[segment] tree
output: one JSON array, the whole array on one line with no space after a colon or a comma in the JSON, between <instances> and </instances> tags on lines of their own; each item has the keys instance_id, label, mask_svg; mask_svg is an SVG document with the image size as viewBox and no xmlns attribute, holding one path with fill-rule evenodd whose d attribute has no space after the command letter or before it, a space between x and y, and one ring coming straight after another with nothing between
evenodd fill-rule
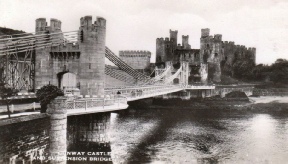
<instances>
[{"instance_id":1,"label":"tree","mask_svg":"<svg viewBox=\"0 0 288 164\"><path fill-rule=\"evenodd\" d=\"M2 99L3 100L4 100L7 107L8 115L9 118L11 118L10 114L11 114L9 106L11 101L13 100L11 99L7 99L13 96L17 95L18 91L18 90L8 87L7 88L7 83L5 83L2 79L0 82L0 95Z\"/></svg>"},{"instance_id":2,"label":"tree","mask_svg":"<svg viewBox=\"0 0 288 164\"><path fill-rule=\"evenodd\" d=\"M251 60L247 59L245 60L240 60L235 62L232 67L234 74L235 77L241 79L250 79L252 75L252 70L255 66L254 62Z\"/></svg>"},{"instance_id":3,"label":"tree","mask_svg":"<svg viewBox=\"0 0 288 164\"><path fill-rule=\"evenodd\" d=\"M271 70L270 79L275 83L286 83L287 85L288 81L288 61L284 59L277 59L275 63L273 65L272 63Z\"/></svg>"},{"instance_id":4,"label":"tree","mask_svg":"<svg viewBox=\"0 0 288 164\"><path fill-rule=\"evenodd\" d=\"M64 95L63 91L56 86L52 85L49 84L49 85L44 86L37 91L36 94L37 98L40 102L41 108L41 113L45 113L47 109L47 105L54 99L59 96L63 96Z\"/></svg>"}]
</instances>

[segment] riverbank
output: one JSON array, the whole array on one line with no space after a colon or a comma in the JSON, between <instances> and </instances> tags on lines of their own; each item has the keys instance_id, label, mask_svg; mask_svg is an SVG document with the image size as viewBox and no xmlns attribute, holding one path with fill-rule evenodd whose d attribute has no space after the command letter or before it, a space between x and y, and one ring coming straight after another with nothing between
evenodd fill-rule
<instances>
[{"instance_id":1,"label":"riverbank","mask_svg":"<svg viewBox=\"0 0 288 164\"><path fill-rule=\"evenodd\" d=\"M248 101L239 100L235 99L222 99L222 101L210 99L204 100L206 99L189 99L191 100L172 99L167 100L161 99L154 99L153 103L149 106L149 108L154 109L164 109L162 108L168 109L166 108L175 109L180 109L178 110L185 109L198 110L213 109L219 111L230 111L232 110L244 112L250 112L254 113L255 112L260 113L265 112L275 112L288 113L288 95L287 97L275 96L263 96L259 97L249 97Z\"/></svg>"}]
</instances>

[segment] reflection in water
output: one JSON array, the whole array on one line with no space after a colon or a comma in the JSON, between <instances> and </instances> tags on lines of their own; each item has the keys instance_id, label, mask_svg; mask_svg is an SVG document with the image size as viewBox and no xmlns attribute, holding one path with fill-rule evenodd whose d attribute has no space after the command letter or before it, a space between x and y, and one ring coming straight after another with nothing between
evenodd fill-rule
<instances>
[{"instance_id":1,"label":"reflection in water","mask_svg":"<svg viewBox=\"0 0 288 164\"><path fill-rule=\"evenodd\" d=\"M284 115L275 117L268 114L245 114L237 112L230 112L216 111L212 109L201 110L183 109L164 109L158 110L147 109L145 110L137 110L132 113L128 111L121 112L117 114L113 114L113 118L110 131L112 154L119 158L112 161L115 163L130 163L134 161L138 161L151 163L158 162L171 163L169 162L192 163L220 163L224 162L231 163L285 163L288 159L287 154L288 148L287 137L288 135L287 130L288 117Z\"/></svg>"},{"instance_id":2,"label":"reflection in water","mask_svg":"<svg viewBox=\"0 0 288 164\"><path fill-rule=\"evenodd\" d=\"M68 117L68 152L86 152L86 156L80 156L89 158L92 157L98 162L96 158L103 157L112 159L114 163L172 163L176 162L183 163L285 163L288 159L286 156L288 153L288 119L287 115L263 114L252 114L234 111L227 112L223 110L205 109L170 109L154 109L136 110L130 109L114 113L102 113ZM105 155L91 155L91 152L105 152ZM81 161L68 161L68 163L84 163ZM68 157L75 157L75 155L68 155ZM87 164L89 160L83 162ZM95 161L90 161L90 163L95 163Z\"/></svg>"},{"instance_id":3,"label":"reflection in water","mask_svg":"<svg viewBox=\"0 0 288 164\"><path fill-rule=\"evenodd\" d=\"M235 110L205 109L164 109L144 109L140 110L130 109L125 110L114 113L101 113L76 116L69 116L68 121L67 130L68 152L86 152L82 155L68 154L68 157L77 157L88 158L93 157L94 161L89 160L85 161L70 160L66 163L99 163L100 157L108 159L109 163L130 163L225 163L287 163L288 159L288 114L282 113L272 112L268 114L257 114L250 112L243 112ZM1 136L0 139L0 163L12 161L13 162L31 162L33 156L46 154L43 152L49 145L49 139L47 134L49 125L49 118L31 121L24 124L12 124L0 129ZM38 161L39 164L44 161ZM100 152L104 153L99 155Z\"/></svg>"},{"instance_id":4,"label":"reflection in water","mask_svg":"<svg viewBox=\"0 0 288 164\"><path fill-rule=\"evenodd\" d=\"M93 163L101 161L105 161L112 164L110 142L108 138L108 133L110 125L110 113L100 113L98 114L94 114L75 116L68 117L68 132L67 137L69 145L68 150L67 159L68 159L67 163Z\"/></svg>"}]
</instances>

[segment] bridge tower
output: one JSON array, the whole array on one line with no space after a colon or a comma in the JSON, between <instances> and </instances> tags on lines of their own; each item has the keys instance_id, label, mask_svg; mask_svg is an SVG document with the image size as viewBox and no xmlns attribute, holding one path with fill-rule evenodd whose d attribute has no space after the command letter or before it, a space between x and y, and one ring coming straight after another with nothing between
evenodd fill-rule
<instances>
[{"instance_id":1,"label":"bridge tower","mask_svg":"<svg viewBox=\"0 0 288 164\"><path fill-rule=\"evenodd\" d=\"M92 16L85 16L80 19L80 23L81 25L79 29L80 31L80 35L78 43L79 43L79 48L81 52L80 63L79 78L80 76L80 86L81 94L86 95L104 95L105 79L105 48L106 26L106 20L101 17L97 17L97 20L92 24Z\"/></svg>"},{"instance_id":2,"label":"bridge tower","mask_svg":"<svg viewBox=\"0 0 288 164\"><path fill-rule=\"evenodd\" d=\"M181 68L182 70L180 76L179 80L180 78L180 84L187 85L188 85L189 71L189 63L184 61L182 63L181 61L182 68Z\"/></svg>"}]
</instances>

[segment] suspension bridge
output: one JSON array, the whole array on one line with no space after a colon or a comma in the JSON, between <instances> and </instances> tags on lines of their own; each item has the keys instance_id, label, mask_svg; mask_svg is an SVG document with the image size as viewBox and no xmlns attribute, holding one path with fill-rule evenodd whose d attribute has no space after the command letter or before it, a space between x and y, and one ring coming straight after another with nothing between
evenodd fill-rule
<instances>
[{"instance_id":1,"label":"suspension bridge","mask_svg":"<svg viewBox=\"0 0 288 164\"><path fill-rule=\"evenodd\" d=\"M82 109L84 110L98 108L106 108L112 110L127 108L127 101L133 101L167 94L183 90L198 89L209 90L216 88L212 85L197 85L199 86L188 85L189 69L189 64L186 62L181 62L179 68L174 68L172 61L167 61L164 68L154 68L155 76L151 77L134 69L123 61L108 48L105 43L106 29L106 19L99 17L93 24L91 15L80 19L80 26L79 30L64 32L61 31L61 21L52 18L48 27L46 19L40 18L36 20L36 32L30 33L23 33L12 35L0 35L0 74L1 78L9 87L20 90L30 91L34 92L42 86L49 83L58 86L63 89L68 93L72 90L79 90L80 94L67 102L67 109ZM106 85L103 73L125 83L123 86L110 86ZM120 69L114 69L110 66L105 64L105 57ZM70 112L76 114L77 112Z\"/></svg>"}]
</instances>

